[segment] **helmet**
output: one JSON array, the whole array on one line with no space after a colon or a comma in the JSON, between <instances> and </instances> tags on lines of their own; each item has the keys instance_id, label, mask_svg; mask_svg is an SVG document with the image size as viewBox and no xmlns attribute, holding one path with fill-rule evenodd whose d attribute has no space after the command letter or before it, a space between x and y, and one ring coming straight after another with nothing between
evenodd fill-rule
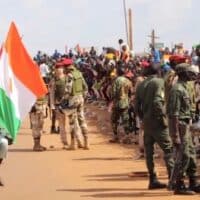
<instances>
[{"instance_id":1,"label":"helmet","mask_svg":"<svg viewBox=\"0 0 200 200\"><path fill-rule=\"evenodd\" d=\"M183 63L176 66L176 73L177 73L179 77L184 77L185 80L189 81L196 80L198 76L199 72L199 71L196 66L190 66L190 65L186 63Z\"/></svg>"}]
</instances>

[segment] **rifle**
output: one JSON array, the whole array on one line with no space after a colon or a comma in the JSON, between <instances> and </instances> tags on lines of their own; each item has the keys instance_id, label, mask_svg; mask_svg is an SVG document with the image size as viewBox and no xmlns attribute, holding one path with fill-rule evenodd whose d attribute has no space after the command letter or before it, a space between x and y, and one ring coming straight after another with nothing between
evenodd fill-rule
<instances>
[{"instance_id":1,"label":"rifle","mask_svg":"<svg viewBox=\"0 0 200 200\"><path fill-rule=\"evenodd\" d=\"M174 166L171 173L169 181L168 189L171 190L173 190L175 183L176 185L176 180L179 174L183 172L181 172L182 168L182 164L183 152L183 144L180 144L180 147L178 148L175 147L175 161Z\"/></svg>"}]
</instances>

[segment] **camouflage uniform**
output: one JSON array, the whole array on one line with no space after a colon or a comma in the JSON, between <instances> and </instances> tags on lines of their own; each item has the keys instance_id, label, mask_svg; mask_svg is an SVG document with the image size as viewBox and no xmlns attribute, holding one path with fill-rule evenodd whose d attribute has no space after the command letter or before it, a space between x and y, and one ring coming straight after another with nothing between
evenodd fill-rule
<instances>
[{"instance_id":1,"label":"camouflage uniform","mask_svg":"<svg viewBox=\"0 0 200 200\"><path fill-rule=\"evenodd\" d=\"M132 84L130 80L123 76L120 76L114 80L112 87L112 91L111 98L112 96L113 106L112 110L111 119L112 127L114 135L114 139L113 142L119 140L118 135L117 129L118 129L120 117L122 121L122 125L127 136L130 132L129 115L128 111L129 105L129 96L132 86Z\"/></svg>"},{"instance_id":2,"label":"camouflage uniform","mask_svg":"<svg viewBox=\"0 0 200 200\"><path fill-rule=\"evenodd\" d=\"M165 102L168 102L169 94L172 87L177 81L178 78L175 71L173 70L169 70L171 71L168 71L164 79L165 79L165 84L164 82L165 86Z\"/></svg>"},{"instance_id":3,"label":"camouflage uniform","mask_svg":"<svg viewBox=\"0 0 200 200\"><path fill-rule=\"evenodd\" d=\"M143 158L144 156L144 142L143 137L144 139L144 134L143 125L139 117L140 116L136 116L136 123L137 125L135 126L139 128L139 136L138 140L139 148L139 154L140 152L139 158ZM136 83L134 89L134 94L136 94L137 87L145 80L145 77L139 76L136 81Z\"/></svg>"},{"instance_id":4,"label":"camouflage uniform","mask_svg":"<svg viewBox=\"0 0 200 200\"><path fill-rule=\"evenodd\" d=\"M36 102L32 108L30 112L30 121L32 130L32 134L34 141L34 145L33 150L36 151L41 151L46 150L46 148L40 145L40 141L43 129L44 121L45 116L46 118L46 114L47 102L45 98L38 98Z\"/></svg>"},{"instance_id":5,"label":"camouflage uniform","mask_svg":"<svg viewBox=\"0 0 200 200\"><path fill-rule=\"evenodd\" d=\"M77 136L79 125L80 127L82 135L83 133L84 141L84 149L89 149L88 138L88 130L84 114L84 96L88 90L87 85L83 77L81 72L78 70L72 65L67 68L71 71L67 74L66 92L65 95L65 99L69 101L67 107L64 112L69 116L70 131L71 139L71 145L69 149L70 150L74 150L75 148L75 137ZM81 145L79 142L79 147L81 147Z\"/></svg>"},{"instance_id":6,"label":"camouflage uniform","mask_svg":"<svg viewBox=\"0 0 200 200\"><path fill-rule=\"evenodd\" d=\"M146 162L149 174L150 174L150 182L149 189L158 188L162 188L166 186L157 181L156 174L154 168L153 156L154 152L154 144L157 143L164 152L164 157L168 172L168 176L170 177L171 171L173 167L174 162L172 156L172 144L169 135L166 122L166 117L164 111L164 81L152 75L143 81L138 87L136 92L135 105L136 112L143 121L144 125L144 142L146 157Z\"/></svg>"},{"instance_id":7,"label":"camouflage uniform","mask_svg":"<svg viewBox=\"0 0 200 200\"><path fill-rule=\"evenodd\" d=\"M65 74L62 78L60 78L56 77L51 80L50 85L50 105L51 109L55 110L56 118L57 119L58 119L60 133L61 141L62 142L64 146L68 145L67 139L66 124L66 115L59 109L58 108L61 102L64 98L65 94L65 90L67 79Z\"/></svg>"}]
</instances>

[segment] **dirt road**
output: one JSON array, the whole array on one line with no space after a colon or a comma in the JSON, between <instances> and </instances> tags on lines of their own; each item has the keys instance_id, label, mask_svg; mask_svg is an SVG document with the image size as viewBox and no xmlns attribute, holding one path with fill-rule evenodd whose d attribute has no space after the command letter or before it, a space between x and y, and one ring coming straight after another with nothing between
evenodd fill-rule
<instances>
[{"instance_id":1,"label":"dirt road","mask_svg":"<svg viewBox=\"0 0 200 200\"><path fill-rule=\"evenodd\" d=\"M118 145L108 143L108 136L109 128L108 117L103 110L94 110L94 108L89 108L93 110L93 115L88 118L90 134L91 151L85 151L84 150L70 151L62 150L60 140L58 135L49 135L49 120L46 124L46 133L42 136L43 144L48 147L54 145L55 149L51 149L46 152L38 153L32 152L32 139L28 121L27 119L23 124L16 144L11 146L8 157L5 164L0 169L0 174L4 179L6 186L0 189L0 198L7 200L74 200L107 199L111 200L130 199L178 199L188 199L192 197L173 196L170 192L163 190L147 191L148 177L141 177L137 175L131 178L127 175L131 172L136 172L146 171L145 163L142 161L134 160L133 157L137 151L135 146L128 146L128 148ZM165 172L165 168L158 164L157 165L160 180L167 182ZM199 199L199 194L193 197L193 199ZM104 119L104 123L100 121Z\"/></svg>"}]
</instances>

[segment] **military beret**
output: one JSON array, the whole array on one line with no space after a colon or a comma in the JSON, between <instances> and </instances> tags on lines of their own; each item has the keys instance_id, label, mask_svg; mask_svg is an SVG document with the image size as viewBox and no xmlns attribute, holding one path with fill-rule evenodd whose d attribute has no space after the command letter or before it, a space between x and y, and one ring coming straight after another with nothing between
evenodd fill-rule
<instances>
[{"instance_id":1,"label":"military beret","mask_svg":"<svg viewBox=\"0 0 200 200\"><path fill-rule=\"evenodd\" d=\"M173 55L171 56L170 56L169 60L170 62L174 62L178 64L183 63L185 63L187 59L187 57L178 55Z\"/></svg>"},{"instance_id":2,"label":"military beret","mask_svg":"<svg viewBox=\"0 0 200 200\"><path fill-rule=\"evenodd\" d=\"M55 67L58 68L63 67L67 67L73 64L73 60L72 59L68 59L67 58L63 59L60 61L56 63Z\"/></svg>"}]
</instances>

